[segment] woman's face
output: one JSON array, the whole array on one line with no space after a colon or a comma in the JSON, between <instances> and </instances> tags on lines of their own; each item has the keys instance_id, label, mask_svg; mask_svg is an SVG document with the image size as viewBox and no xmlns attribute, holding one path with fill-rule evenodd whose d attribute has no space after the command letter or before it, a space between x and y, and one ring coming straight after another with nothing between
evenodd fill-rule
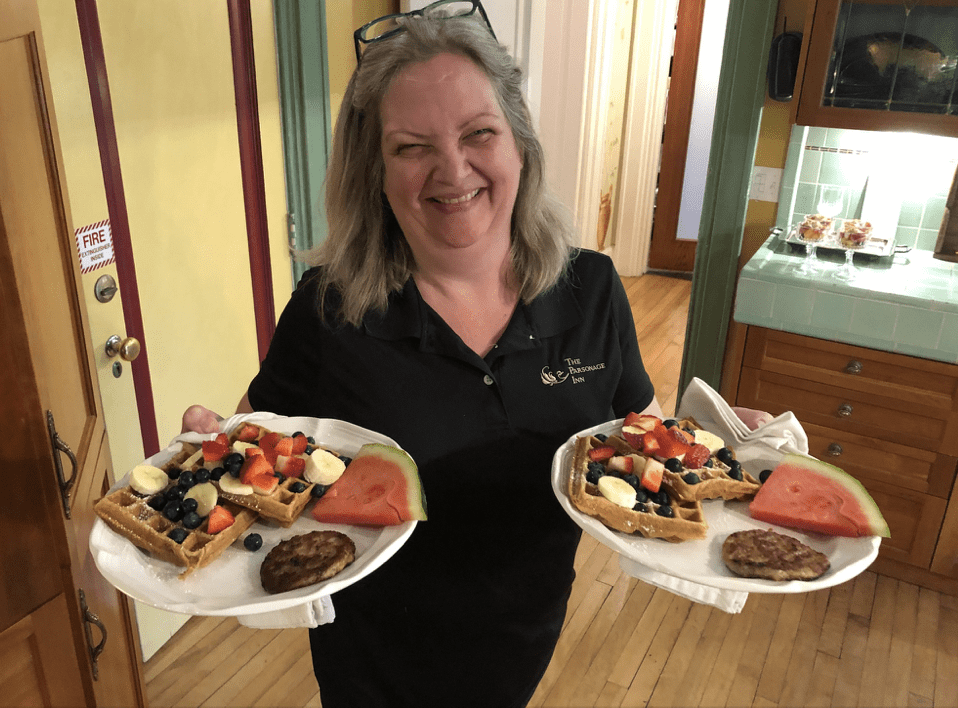
<instances>
[{"instance_id":1,"label":"woman's face","mask_svg":"<svg viewBox=\"0 0 958 708\"><path fill-rule=\"evenodd\" d=\"M441 256L451 250L487 245L509 243L512 211L515 203L522 163L513 135L487 77L471 60L458 55L442 54L422 63L409 66L394 77L381 103L382 149L385 167L384 192L417 261L427 255Z\"/></svg>"}]
</instances>

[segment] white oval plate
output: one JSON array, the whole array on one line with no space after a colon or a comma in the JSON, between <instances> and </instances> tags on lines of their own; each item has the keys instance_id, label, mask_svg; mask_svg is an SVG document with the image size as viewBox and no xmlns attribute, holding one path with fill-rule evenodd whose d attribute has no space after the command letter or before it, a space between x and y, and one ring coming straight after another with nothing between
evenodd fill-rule
<instances>
[{"instance_id":1,"label":"white oval plate","mask_svg":"<svg viewBox=\"0 0 958 708\"><path fill-rule=\"evenodd\" d=\"M347 587L380 567L408 540L418 522L412 520L396 526L372 527L318 523L309 512L312 503L289 529L259 520L216 560L183 579L178 578L183 568L153 558L97 518L90 536L90 547L96 565L105 578L120 591L141 602L168 611L193 615L234 616L258 614L300 606ZM332 528L348 535L356 545L356 560L330 580L294 591L272 595L263 590L259 580L259 568L268 551L282 540L300 534ZM397 446L390 438L342 421L301 417L284 417L260 413L233 416L221 423L221 430L228 431L247 419L275 431L289 434L299 431L314 438L317 442L350 457L364 444L374 442ZM186 433L175 438L170 446L150 458L147 463L160 466L180 450L182 441L197 443L215 436ZM254 553L246 550L241 540L252 531L263 536L263 547ZM124 486L128 482L125 475L112 489Z\"/></svg>"},{"instance_id":2,"label":"white oval plate","mask_svg":"<svg viewBox=\"0 0 958 708\"><path fill-rule=\"evenodd\" d=\"M577 437L599 433L614 434L621 429L622 419L599 425L576 434L558 449L553 459L552 480L553 490L563 508L580 527L604 545L647 568L681 579L725 590L760 593L794 593L807 592L840 584L862 573L877 557L881 538L876 536L857 538L836 537L804 532L756 521L750 517L746 501L709 500L702 503L709 529L706 539L673 543L659 539L649 539L612 530L596 519L578 510L572 503L567 492L567 481ZM739 577L729 570L722 559L722 545L726 537L734 531L770 528L795 538L826 555L832 567L822 576L812 581L778 581Z\"/></svg>"}]
</instances>

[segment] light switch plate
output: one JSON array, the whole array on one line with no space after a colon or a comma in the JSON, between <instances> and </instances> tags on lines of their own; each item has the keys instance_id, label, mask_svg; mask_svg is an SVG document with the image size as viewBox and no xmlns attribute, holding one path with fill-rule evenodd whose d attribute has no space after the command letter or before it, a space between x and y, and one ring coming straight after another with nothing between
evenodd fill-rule
<instances>
[{"instance_id":1,"label":"light switch plate","mask_svg":"<svg viewBox=\"0 0 958 708\"><path fill-rule=\"evenodd\" d=\"M750 186L749 199L752 200L772 202L778 202L781 181L783 169L758 166L754 166Z\"/></svg>"}]
</instances>

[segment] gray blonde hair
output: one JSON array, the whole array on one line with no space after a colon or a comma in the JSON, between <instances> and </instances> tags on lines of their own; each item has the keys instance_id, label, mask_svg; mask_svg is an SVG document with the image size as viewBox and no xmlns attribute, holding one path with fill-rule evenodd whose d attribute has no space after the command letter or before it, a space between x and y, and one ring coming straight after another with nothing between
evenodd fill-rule
<instances>
[{"instance_id":1,"label":"gray blonde hair","mask_svg":"<svg viewBox=\"0 0 958 708\"><path fill-rule=\"evenodd\" d=\"M350 80L339 112L326 180L326 208L329 227L328 238L304 257L312 265L321 265L320 303L330 285L341 294L339 318L357 326L369 310L385 310L390 293L400 290L416 268L413 255L383 195L384 165L381 149L380 103L394 77L407 66L426 61L441 53L461 54L474 62L489 79L513 134L523 164L512 219L511 259L521 298L525 303L554 286L566 271L575 238L568 212L546 189L543 148L532 126L531 117L521 91L521 71L480 20L472 18L412 17L405 22L405 31L383 41L370 44Z\"/></svg>"}]
</instances>

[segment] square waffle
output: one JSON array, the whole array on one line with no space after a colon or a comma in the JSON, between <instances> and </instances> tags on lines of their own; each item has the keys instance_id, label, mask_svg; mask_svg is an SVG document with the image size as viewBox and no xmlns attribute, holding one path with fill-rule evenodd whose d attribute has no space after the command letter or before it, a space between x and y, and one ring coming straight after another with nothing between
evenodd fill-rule
<instances>
[{"instance_id":1,"label":"square waffle","mask_svg":"<svg viewBox=\"0 0 958 708\"><path fill-rule=\"evenodd\" d=\"M752 498L761 487L760 482L743 469L741 470L742 480L734 479L731 466L718 458L714 451L709 458L707 466L690 468L683 463L681 472L664 471L663 484L670 488L677 498L690 501L712 499L738 500ZM692 417L678 421L678 426L694 435L701 427ZM700 481L696 483L686 482L686 476L690 473L694 474ZM735 459L734 449L726 447L732 459Z\"/></svg>"},{"instance_id":2,"label":"square waffle","mask_svg":"<svg viewBox=\"0 0 958 708\"><path fill-rule=\"evenodd\" d=\"M245 531L256 519L256 513L221 499L219 504L230 512L235 519L232 525L215 534L208 533L208 519L204 519L201 525L195 529L186 529L181 523L171 521L147 504L149 497L138 493L127 486L106 495L95 503L94 511L108 526L125 537L138 547L157 558L186 569L178 576L183 579L198 568L204 567L213 561ZM184 461L191 452L185 448L163 467L164 471ZM187 534L186 539L179 544L168 535L174 528L183 528Z\"/></svg>"},{"instance_id":3,"label":"square waffle","mask_svg":"<svg viewBox=\"0 0 958 708\"><path fill-rule=\"evenodd\" d=\"M640 502L632 510L614 503L602 496L597 485L587 479L590 463L589 450L595 447L611 445L624 455L636 453L623 439L612 437L605 441L593 436L579 436L577 440L568 482L568 492L574 506L581 511L597 519L612 529L629 534L636 534L649 538L658 538L673 542L706 538L707 527L700 501L680 501L669 488L661 487L668 494L673 517L660 516L656 511L659 505L653 501Z\"/></svg>"},{"instance_id":4,"label":"square waffle","mask_svg":"<svg viewBox=\"0 0 958 708\"><path fill-rule=\"evenodd\" d=\"M276 488L270 494L262 494L255 491L250 494L238 494L224 491L220 481L214 481L221 498L251 510L265 519L270 519L287 529L298 519L311 499L314 485L303 478L283 476ZM244 429L258 429L255 438L249 435L243 435L243 441L255 444L274 431L251 423L241 423L227 435L230 446L240 440L240 432ZM190 465L191 471L201 467L214 468L220 463L206 462L201 456ZM294 492L294 485L302 485L303 489ZM194 447L194 451L200 450Z\"/></svg>"}]
</instances>

